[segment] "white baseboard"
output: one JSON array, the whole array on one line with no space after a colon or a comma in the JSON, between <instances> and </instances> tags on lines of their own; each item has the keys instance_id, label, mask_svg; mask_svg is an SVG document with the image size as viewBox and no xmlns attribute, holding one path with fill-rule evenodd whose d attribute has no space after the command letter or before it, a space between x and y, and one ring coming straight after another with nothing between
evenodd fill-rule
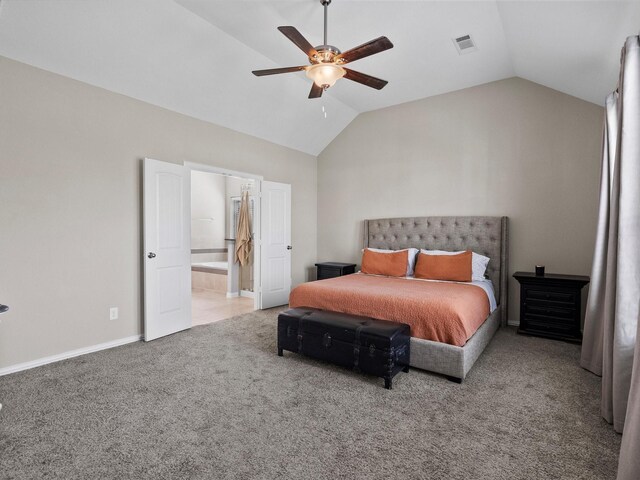
<instances>
[{"instance_id":1,"label":"white baseboard","mask_svg":"<svg viewBox=\"0 0 640 480\"><path fill-rule=\"evenodd\" d=\"M235 298L240 296L239 292L227 292L226 295L227 298Z\"/></svg>"},{"instance_id":2,"label":"white baseboard","mask_svg":"<svg viewBox=\"0 0 640 480\"><path fill-rule=\"evenodd\" d=\"M142 335L135 335L91 346L69 351L23 363L12 365L8 367L0 368L0 376L6 375L48 364L67 359L107 349L139 341L142 339Z\"/></svg>"},{"instance_id":3,"label":"white baseboard","mask_svg":"<svg viewBox=\"0 0 640 480\"><path fill-rule=\"evenodd\" d=\"M508 320L507 323L508 326L513 326L518 327L519 325L519 321L513 320Z\"/></svg>"},{"instance_id":4,"label":"white baseboard","mask_svg":"<svg viewBox=\"0 0 640 480\"><path fill-rule=\"evenodd\" d=\"M241 297L254 298L255 295L253 291L245 290L241 290L240 295Z\"/></svg>"}]
</instances>

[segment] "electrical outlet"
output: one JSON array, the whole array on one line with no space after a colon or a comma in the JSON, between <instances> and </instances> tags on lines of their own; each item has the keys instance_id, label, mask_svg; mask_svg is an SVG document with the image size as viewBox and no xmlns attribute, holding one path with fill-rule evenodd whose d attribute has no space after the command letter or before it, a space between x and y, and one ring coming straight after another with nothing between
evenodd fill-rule
<instances>
[{"instance_id":1,"label":"electrical outlet","mask_svg":"<svg viewBox=\"0 0 640 480\"><path fill-rule=\"evenodd\" d=\"M116 307L111 307L109 311L109 319L112 320L117 320L118 318L118 308Z\"/></svg>"}]
</instances>

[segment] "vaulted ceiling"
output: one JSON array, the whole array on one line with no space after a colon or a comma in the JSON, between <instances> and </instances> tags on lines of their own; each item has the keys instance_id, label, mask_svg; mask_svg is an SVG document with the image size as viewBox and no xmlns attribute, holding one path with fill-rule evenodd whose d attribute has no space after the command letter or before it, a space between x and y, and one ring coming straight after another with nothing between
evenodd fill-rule
<instances>
[{"instance_id":1,"label":"vaulted ceiling","mask_svg":"<svg viewBox=\"0 0 640 480\"><path fill-rule=\"evenodd\" d=\"M620 49L626 36L640 33L640 1L400 1L333 0L329 8L329 43L345 50L384 34L396 45L393 49L355 62L352 68L390 81L381 92L342 79L319 99L307 100L311 81L302 72L258 78L250 70L307 64L305 56L275 28L281 25L294 25L314 46L322 43L323 10L318 0L259 1L167 0L0 0L0 55L317 156L359 113L514 76L518 76L600 105L616 84ZM471 33L479 50L459 56L451 39Z\"/></svg>"}]
</instances>

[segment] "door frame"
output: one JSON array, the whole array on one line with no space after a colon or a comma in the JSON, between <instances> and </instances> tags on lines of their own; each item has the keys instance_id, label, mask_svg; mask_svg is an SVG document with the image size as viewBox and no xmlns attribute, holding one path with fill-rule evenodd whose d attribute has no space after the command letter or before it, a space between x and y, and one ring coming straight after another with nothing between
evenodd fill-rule
<instances>
[{"instance_id":1,"label":"door frame","mask_svg":"<svg viewBox=\"0 0 640 480\"><path fill-rule=\"evenodd\" d=\"M263 176L209 165L186 161L182 164L191 171L199 171L227 176L231 176L254 180L256 187L256 197L257 201L254 204L254 226L255 236L253 240L254 262L254 310L262 310L262 290L261 267L261 238L262 234L260 220L261 208L262 186Z\"/></svg>"}]
</instances>

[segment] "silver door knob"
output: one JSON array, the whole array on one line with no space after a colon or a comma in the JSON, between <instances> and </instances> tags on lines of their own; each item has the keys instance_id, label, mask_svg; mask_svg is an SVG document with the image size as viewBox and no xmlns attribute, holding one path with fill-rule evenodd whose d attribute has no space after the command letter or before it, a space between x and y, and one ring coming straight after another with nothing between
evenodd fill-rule
<instances>
[{"instance_id":1,"label":"silver door knob","mask_svg":"<svg viewBox=\"0 0 640 480\"><path fill-rule=\"evenodd\" d=\"M151 259L155 258L156 256L156 254L152 252L149 252L148 254L148 258Z\"/></svg>"},{"instance_id":2,"label":"silver door knob","mask_svg":"<svg viewBox=\"0 0 640 480\"><path fill-rule=\"evenodd\" d=\"M292 250L292 246L290 244L288 247L287 245L287 250Z\"/></svg>"}]
</instances>

